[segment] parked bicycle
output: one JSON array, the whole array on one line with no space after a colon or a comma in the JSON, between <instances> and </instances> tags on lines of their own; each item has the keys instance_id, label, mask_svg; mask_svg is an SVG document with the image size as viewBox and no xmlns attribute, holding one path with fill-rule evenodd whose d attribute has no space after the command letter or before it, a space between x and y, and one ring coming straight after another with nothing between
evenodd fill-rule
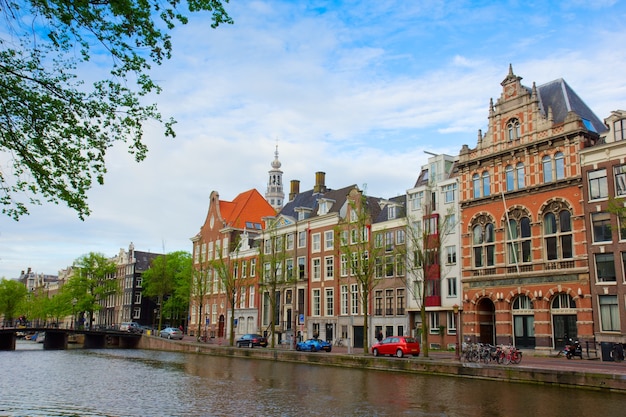
<instances>
[{"instance_id":1,"label":"parked bicycle","mask_svg":"<svg viewBox=\"0 0 626 417\"><path fill-rule=\"evenodd\" d=\"M611 350L611 358L616 362L622 362L624 359L624 345L620 343L614 343Z\"/></svg>"},{"instance_id":2,"label":"parked bicycle","mask_svg":"<svg viewBox=\"0 0 626 417\"><path fill-rule=\"evenodd\" d=\"M343 346L343 340L342 338L338 338L336 339L335 340L334 345L337 346Z\"/></svg>"}]
</instances>

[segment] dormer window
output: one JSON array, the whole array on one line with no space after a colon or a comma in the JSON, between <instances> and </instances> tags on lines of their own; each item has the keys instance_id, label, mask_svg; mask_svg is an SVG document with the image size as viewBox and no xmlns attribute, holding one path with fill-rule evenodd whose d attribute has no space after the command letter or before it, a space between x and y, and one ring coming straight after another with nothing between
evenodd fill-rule
<instances>
[{"instance_id":1,"label":"dormer window","mask_svg":"<svg viewBox=\"0 0 626 417\"><path fill-rule=\"evenodd\" d=\"M511 141L515 140L520 139L521 135L521 133L520 124L518 119L511 119L507 124L508 140Z\"/></svg>"},{"instance_id":2,"label":"dormer window","mask_svg":"<svg viewBox=\"0 0 626 417\"><path fill-rule=\"evenodd\" d=\"M388 220L395 219L397 215L397 207L393 205L389 205L391 206L388 206Z\"/></svg>"},{"instance_id":3,"label":"dormer window","mask_svg":"<svg viewBox=\"0 0 626 417\"><path fill-rule=\"evenodd\" d=\"M621 119L623 120L618 120L614 122L614 127L615 141L617 141L626 140L626 119Z\"/></svg>"},{"instance_id":4,"label":"dormer window","mask_svg":"<svg viewBox=\"0 0 626 417\"><path fill-rule=\"evenodd\" d=\"M318 202L318 215L323 215L328 213L332 207L332 205L334 201L329 199L325 199L321 198Z\"/></svg>"}]
</instances>

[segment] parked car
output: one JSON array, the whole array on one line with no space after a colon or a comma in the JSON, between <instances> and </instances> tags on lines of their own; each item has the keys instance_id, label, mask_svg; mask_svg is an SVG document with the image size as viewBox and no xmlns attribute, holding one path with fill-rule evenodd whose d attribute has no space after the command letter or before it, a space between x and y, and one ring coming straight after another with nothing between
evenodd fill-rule
<instances>
[{"instance_id":1,"label":"parked car","mask_svg":"<svg viewBox=\"0 0 626 417\"><path fill-rule=\"evenodd\" d=\"M372 348L372 352L374 356L385 355L394 355L400 358L406 355L420 356L420 346L418 340L412 337L400 336L390 336L375 344Z\"/></svg>"},{"instance_id":2,"label":"parked car","mask_svg":"<svg viewBox=\"0 0 626 417\"><path fill-rule=\"evenodd\" d=\"M316 352L320 350L323 350L327 352L331 352L333 346L329 342L319 339L309 339L304 341L296 343L296 350L301 351L307 351Z\"/></svg>"},{"instance_id":3,"label":"parked car","mask_svg":"<svg viewBox=\"0 0 626 417\"><path fill-rule=\"evenodd\" d=\"M140 334L144 332L142 328L138 323L134 322L123 322L120 326L120 331L128 332L132 333L136 333Z\"/></svg>"},{"instance_id":4,"label":"parked car","mask_svg":"<svg viewBox=\"0 0 626 417\"><path fill-rule=\"evenodd\" d=\"M246 346L251 348L255 346L267 347L268 343L266 338L258 334L244 334L241 338L237 339L236 344L237 347L241 347Z\"/></svg>"},{"instance_id":5,"label":"parked car","mask_svg":"<svg viewBox=\"0 0 626 417\"><path fill-rule=\"evenodd\" d=\"M159 336L164 338L182 340L184 335L182 331L181 330L177 328L167 327L160 331Z\"/></svg>"}]
</instances>

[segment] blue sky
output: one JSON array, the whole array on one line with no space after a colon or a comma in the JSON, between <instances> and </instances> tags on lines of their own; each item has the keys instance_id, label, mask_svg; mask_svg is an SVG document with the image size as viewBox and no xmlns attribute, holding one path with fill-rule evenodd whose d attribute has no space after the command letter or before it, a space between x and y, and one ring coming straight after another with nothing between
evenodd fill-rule
<instances>
[{"instance_id":1,"label":"blue sky","mask_svg":"<svg viewBox=\"0 0 626 417\"><path fill-rule=\"evenodd\" d=\"M112 149L107 158L109 171L102 186L94 188L88 197L93 214L83 222L67 207L48 205L31 209L31 215L17 222L4 218L0 224L0 277L12 278L28 267L40 273L54 274L91 250L113 256L133 242L137 250L157 252L192 249L189 238L197 233L205 218L211 191L218 191L222 199L231 200L239 193L256 187L263 195L276 144L287 190L290 179L301 180L301 191L312 188L316 171L326 171L326 184L334 189L355 183L377 197L394 197L411 188L428 156L423 151L456 155L464 143L475 148L478 129L486 131L489 100L498 98L510 63L524 85L541 84L563 77L601 120L613 110L626 108L626 25L626 4L616 1L306 1L233 1L226 5L236 24L211 30L206 14L193 16L188 24L173 33L174 57L152 73L164 90L156 99L163 114L178 119L176 139L165 139L157 126L148 126L146 140L150 150L145 161L137 165L122 145Z\"/></svg>"}]
</instances>

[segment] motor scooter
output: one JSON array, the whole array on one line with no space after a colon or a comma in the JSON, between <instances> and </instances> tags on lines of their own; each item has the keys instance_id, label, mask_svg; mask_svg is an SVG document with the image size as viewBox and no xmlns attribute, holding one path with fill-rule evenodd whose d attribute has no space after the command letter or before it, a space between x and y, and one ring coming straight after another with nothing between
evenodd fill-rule
<instances>
[{"instance_id":1,"label":"motor scooter","mask_svg":"<svg viewBox=\"0 0 626 417\"><path fill-rule=\"evenodd\" d=\"M572 341L572 339L569 339L569 343L565 345L565 347L563 352L567 358L567 359L571 359L576 356L580 357L580 359L583 359L582 352L582 347L579 342L580 341Z\"/></svg>"}]
</instances>

